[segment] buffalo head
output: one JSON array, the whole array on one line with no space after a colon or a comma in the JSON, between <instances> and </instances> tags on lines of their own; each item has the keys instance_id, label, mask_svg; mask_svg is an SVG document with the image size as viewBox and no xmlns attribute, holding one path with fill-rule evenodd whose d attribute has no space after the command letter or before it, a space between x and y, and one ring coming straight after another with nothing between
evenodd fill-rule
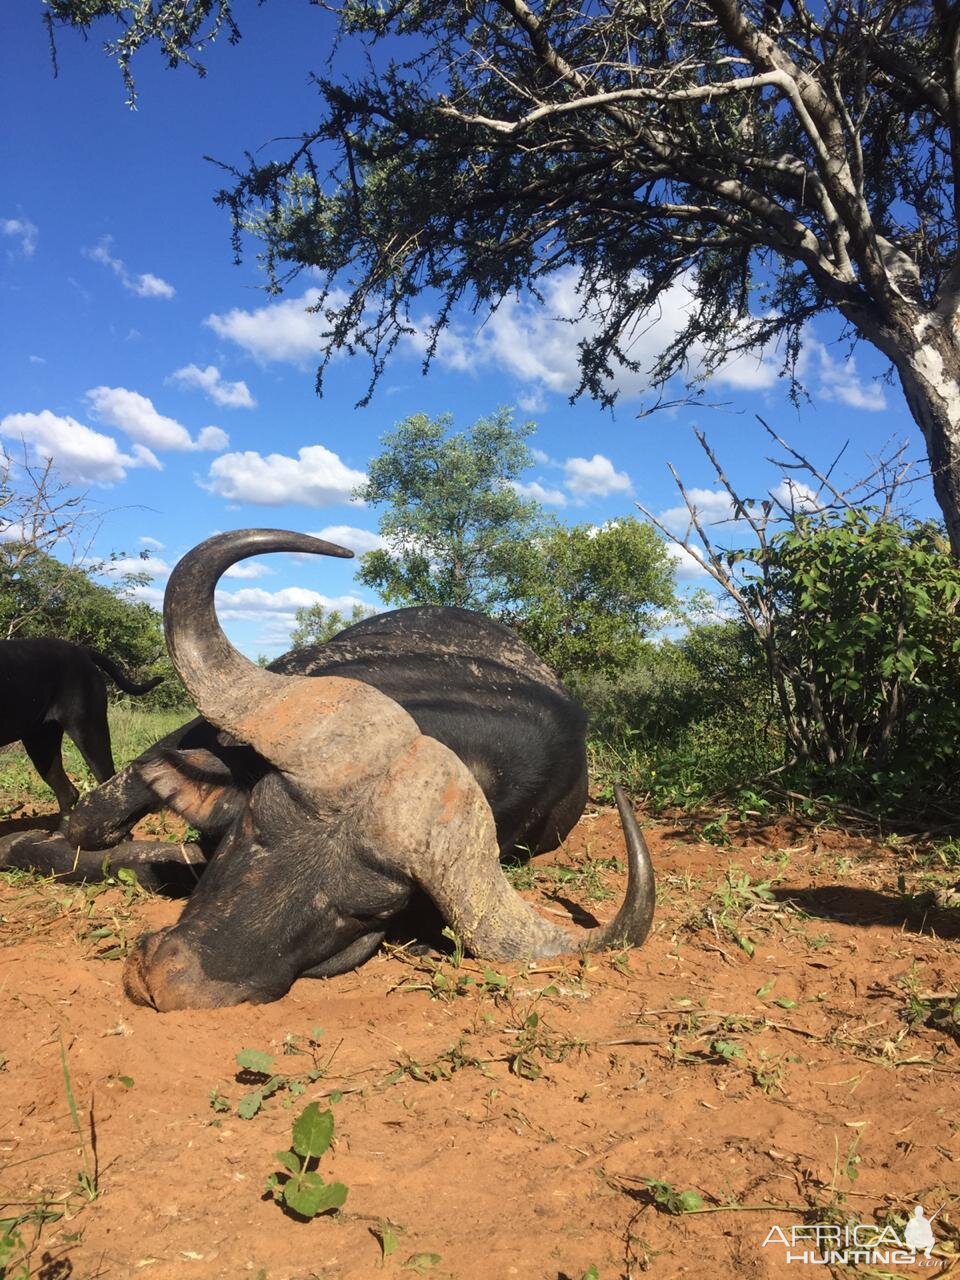
<instances>
[{"instance_id":1,"label":"buffalo head","mask_svg":"<svg viewBox=\"0 0 960 1280\"><path fill-rule=\"evenodd\" d=\"M341 548L304 535L275 530L244 530L213 537L184 557L170 577L163 608L170 657L201 713L224 734L255 749L269 767L250 789L237 787L222 762L208 751L164 751L138 767L156 795L219 845L176 925L142 938L126 964L125 987L133 1000L162 1010L267 1001L281 996L299 975L328 976L353 968L377 950L389 921L422 889L470 953L491 960L526 959L644 942L655 909L653 872L642 836L623 794L617 796L628 851L629 875L625 902L610 925L577 933L547 922L513 890L502 872L493 814L477 781L456 754L421 731L401 705L368 684L338 676L293 677L262 670L231 647L216 618L213 589L226 568L239 560L268 550L350 555Z\"/></svg>"}]
</instances>

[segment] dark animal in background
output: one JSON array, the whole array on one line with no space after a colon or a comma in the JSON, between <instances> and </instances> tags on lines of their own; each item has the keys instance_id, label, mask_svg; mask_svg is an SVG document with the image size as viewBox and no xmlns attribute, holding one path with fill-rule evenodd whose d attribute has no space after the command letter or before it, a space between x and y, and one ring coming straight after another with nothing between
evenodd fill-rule
<instances>
[{"instance_id":1,"label":"dark animal in background","mask_svg":"<svg viewBox=\"0 0 960 1280\"><path fill-rule=\"evenodd\" d=\"M265 671L241 656L225 639L214 610L215 583L231 564L257 553L282 550L347 556L349 551L304 535L274 530L243 530L210 539L183 558L171 577L164 604L170 657L204 717L175 732L82 802L70 821L66 841L17 837L17 858L45 859L48 870L83 846L78 869L100 865L102 845L121 839L141 814L166 802L198 829L211 858L177 925L140 939L126 966L125 986L132 999L162 1010L276 1000L298 976L332 976L360 964L377 950L392 920L425 895L472 953L492 960L543 956L610 945L640 945L649 930L654 906L653 873L642 837L624 796L617 796L630 856L626 901L614 920L604 928L573 933L545 921L514 891L500 869L499 853L520 845L535 853L555 847L578 820L586 797L585 715L548 668L506 628L468 610L412 608L365 620L323 645L292 652ZM124 842L113 851L113 866L144 863L144 842Z\"/></svg>"},{"instance_id":2,"label":"dark animal in background","mask_svg":"<svg viewBox=\"0 0 960 1280\"><path fill-rule=\"evenodd\" d=\"M36 769L55 795L62 816L76 804L79 793L64 771L61 754L64 731L72 738L98 782L104 782L115 774L106 712L107 694L103 671L127 694L142 695L160 683L159 677L141 684L132 682L112 660L90 648L55 638L0 640L0 746L20 740Z\"/></svg>"}]
</instances>

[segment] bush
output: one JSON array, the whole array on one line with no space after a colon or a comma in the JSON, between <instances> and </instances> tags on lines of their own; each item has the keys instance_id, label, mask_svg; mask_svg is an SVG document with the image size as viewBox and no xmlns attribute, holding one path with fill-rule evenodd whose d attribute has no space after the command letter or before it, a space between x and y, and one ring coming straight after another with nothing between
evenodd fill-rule
<instances>
[{"instance_id":1,"label":"bush","mask_svg":"<svg viewBox=\"0 0 960 1280\"><path fill-rule=\"evenodd\" d=\"M768 645L776 679L789 760L807 785L858 805L887 810L921 809L933 804L954 809L960 801L955 762L960 730L960 566L950 557L941 529L931 522L897 521L866 509L849 509L839 518L830 515L796 516L791 527L742 559L757 567L743 594L768 620Z\"/></svg>"},{"instance_id":2,"label":"bush","mask_svg":"<svg viewBox=\"0 0 960 1280\"><path fill-rule=\"evenodd\" d=\"M594 777L603 793L617 780L649 794L654 805L693 805L710 796L734 793L782 762L783 740L775 716L762 652L749 629L736 622L698 626L680 640L645 646L641 661L617 675L579 675L569 682L591 716L591 758Z\"/></svg>"}]
</instances>

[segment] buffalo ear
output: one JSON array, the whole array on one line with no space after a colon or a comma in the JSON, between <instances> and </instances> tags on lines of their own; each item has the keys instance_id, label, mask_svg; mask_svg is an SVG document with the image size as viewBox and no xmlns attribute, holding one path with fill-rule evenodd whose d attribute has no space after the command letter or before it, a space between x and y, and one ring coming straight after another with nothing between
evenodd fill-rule
<instances>
[{"instance_id":1,"label":"buffalo ear","mask_svg":"<svg viewBox=\"0 0 960 1280\"><path fill-rule=\"evenodd\" d=\"M137 772L158 798L201 832L224 830L245 808L248 800L247 793L236 785L233 774L227 765L216 754L204 749L178 750L166 748L136 766Z\"/></svg>"}]
</instances>

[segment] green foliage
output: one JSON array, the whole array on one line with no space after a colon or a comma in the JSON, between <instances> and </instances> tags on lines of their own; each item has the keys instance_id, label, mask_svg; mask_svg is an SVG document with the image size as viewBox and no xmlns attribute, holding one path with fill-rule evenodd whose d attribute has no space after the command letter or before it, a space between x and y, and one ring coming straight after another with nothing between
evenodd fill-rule
<instances>
[{"instance_id":1,"label":"green foliage","mask_svg":"<svg viewBox=\"0 0 960 1280\"><path fill-rule=\"evenodd\" d=\"M522 566L523 576L515 582L516 612L507 618L517 632L565 681L580 673L590 673L591 677L613 677L638 663L645 648L644 637L663 620L663 612L675 606L675 563L652 527L633 518L614 520L599 528L590 525L554 526L539 534Z\"/></svg>"},{"instance_id":2,"label":"green foliage","mask_svg":"<svg viewBox=\"0 0 960 1280\"><path fill-rule=\"evenodd\" d=\"M250 232L260 239L272 287L278 288L305 266L321 276L324 355L317 382L339 350L369 355L372 388L399 342L410 335L417 300L426 299L434 315L424 343L427 363L462 303L486 315L523 289L549 301L552 274L565 269L576 281L581 391L609 405L618 395L627 372L662 390L674 377L696 388L738 353L778 345L793 394L805 325L830 310L895 364L925 439L954 552L960 557L960 475L949 407L958 392L958 360L950 328L955 311L957 151L951 77L956 41L952 6L899 0L828 0L815 7L758 0L707 0L696 11L655 0L596 6L561 0L545 5L348 2L333 6L340 74L314 69L321 109L277 151L254 137L217 201L230 211L237 251ZM237 41L232 0L45 0L48 29L113 17L121 29L105 49L118 59L132 102L131 58L144 46L157 43L172 68L187 62L203 75L198 50L220 32ZM685 301L657 356L648 362L638 352L637 336L681 293Z\"/></svg>"},{"instance_id":3,"label":"green foliage","mask_svg":"<svg viewBox=\"0 0 960 1280\"><path fill-rule=\"evenodd\" d=\"M384 451L370 463L367 483L356 492L359 499L384 508L378 527L388 546L364 554L357 578L393 605L427 604L449 605L492 612L510 602L512 582L523 577L530 556L530 541L542 523L537 504L520 496L511 486L531 460L526 440L533 430L532 424L514 427L509 411L502 410L473 424L468 431L450 434L451 416L432 419L420 413L409 417L383 439Z\"/></svg>"},{"instance_id":4,"label":"green foliage","mask_svg":"<svg viewBox=\"0 0 960 1280\"><path fill-rule=\"evenodd\" d=\"M635 664L616 674L598 676L579 672L568 682L591 715L591 774L596 792L606 794L618 780L648 795L654 808L669 806L693 807L720 794L737 797L750 782L782 763L783 737L778 724L763 655L751 631L738 622L695 625L683 638L656 644L646 642ZM763 804L763 797L751 792L750 809Z\"/></svg>"},{"instance_id":5,"label":"green foliage","mask_svg":"<svg viewBox=\"0 0 960 1280\"><path fill-rule=\"evenodd\" d=\"M323 644L341 631L373 615L377 611L360 603L355 603L352 607L348 618L338 609L330 609L320 603L297 609L295 615L296 624L290 635L290 643L292 648Z\"/></svg>"},{"instance_id":6,"label":"green foliage","mask_svg":"<svg viewBox=\"0 0 960 1280\"><path fill-rule=\"evenodd\" d=\"M114 759L119 770L184 721L184 711L156 710L142 705L148 698L131 698L113 703L107 708ZM51 793L20 746L15 744L0 753L0 815L10 812L10 803L16 811L25 802L48 804L51 800ZM96 782L72 741L65 736L63 744L64 767L81 790L96 786Z\"/></svg>"},{"instance_id":7,"label":"green foliage","mask_svg":"<svg viewBox=\"0 0 960 1280\"><path fill-rule=\"evenodd\" d=\"M285 154L263 155L261 138L250 138L249 166L221 196L240 231L258 232L277 278L296 266L316 267L334 279L350 267L353 289L327 316L329 348L367 349L378 377L386 356L409 328L410 303L423 293L438 296L429 358L455 304L465 298L485 308L560 266L583 272L581 302L599 329L580 351L584 385L602 400L616 395L609 375L618 366L636 369L629 347L639 321L679 279L692 294L686 326L653 370L660 380L684 369L692 347L696 369L716 367L728 353L781 333L793 358L805 320L831 307L866 327L866 307L893 292L879 265L887 250L890 278L902 277L904 297L933 298L953 261L952 166L942 158L942 131L949 128L949 96L936 69L949 55L949 27L935 7L881 0L829 4L812 19L804 6L781 6L772 21L765 0L739 0L732 18L716 0L692 23L686 9L648 0L600 10L567 0L537 12L535 30L513 6L384 5L378 0L353 0L338 7L340 47L355 39L369 59L366 73L335 78L315 67L323 107ZM123 23L107 49L120 63L131 96L130 59L144 45L158 44L170 66L198 64L198 51L220 31L237 40L231 0L46 0L49 22L84 26L106 16ZM783 84L758 86L746 77L779 67ZM635 95L612 102L607 93Z\"/></svg>"},{"instance_id":8,"label":"green foliage","mask_svg":"<svg viewBox=\"0 0 960 1280\"><path fill-rule=\"evenodd\" d=\"M774 536L766 546L742 555L751 572L744 596L770 617L769 647L778 688L789 757L835 795L890 807L929 802L956 803L955 757L960 728L960 567L950 556L935 524L888 519L864 509L849 509L839 518L797 515L789 529Z\"/></svg>"},{"instance_id":9,"label":"green foliage","mask_svg":"<svg viewBox=\"0 0 960 1280\"><path fill-rule=\"evenodd\" d=\"M331 1110L321 1111L318 1103L312 1101L293 1123L291 1149L274 1153L286 1172L270 1174L266 1183L266 1190L279 1204L302 1218L309 1219L341 1207L347 1198L348 1188L342 1183L325 1183L316 1168L319 1158L329 1149L334 1129L334 1118Z\"/></svg>"},{"instance_id":10,"label":"green foliage","mask_svg":"<svg viewBox=\"0 0 960 1280\"><path fill-rule=\"evenodd\" d=\"M653 1179L644 1179L653 1203L662 1212L672 1215L680 1215L701 1210L704 1206L704 1200L698 1193L691 1190L680 1192L670 1183Z\"/></svg>"},{"instance_id":11,"label":"green foliage","mask_svg":"<svg viewBox=\"0 0 960 1280\"><path fill-rule=\"evenodd\" d=\"M279 1066L273 1054L257 1049L243 1049L236 1054L235 1060L239 1069L236 1078L243 1085L252 1086L236 1103L235 1110L238 1117L245 1120L251 1120L260 1113L265 1102L276 1095L285 1095L286 1100L301 1096L306 1089L324 1076L337 1050L332 1051L324 1062L321 1057L322 1028L314 1027L308 1036L288 1036L285 1045L285 1055L309 1058L309 1065L301 1064L303 1070L295 1071ZM210 1105L215 1112L229 1112L233 1103L216 1088L211 1092Z\"/></svg>"}]
</instances>

